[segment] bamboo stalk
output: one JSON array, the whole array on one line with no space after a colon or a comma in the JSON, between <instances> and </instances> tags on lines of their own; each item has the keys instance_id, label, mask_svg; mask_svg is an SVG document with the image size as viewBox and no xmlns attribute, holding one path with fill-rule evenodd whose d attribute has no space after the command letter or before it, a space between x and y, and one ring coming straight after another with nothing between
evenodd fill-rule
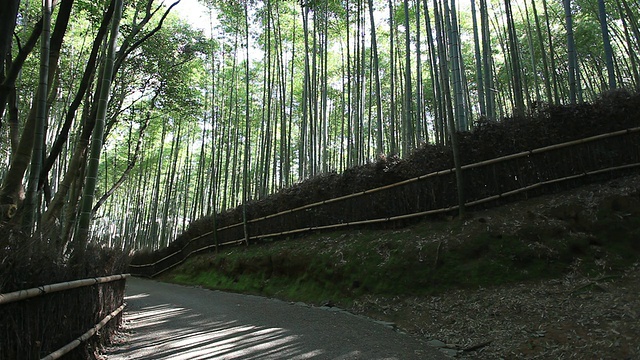
<instances>
[{"instance_id":1,"label":"bamboo stalk","mask_svg":"<svg viewBox=\"0 0 640 360\"><path fill-rule=\"evenodd\" d=\"M33 297L39 296L50 293L67 290L80 287L89 286L101 283L106 283L124 279L130 276L130 274L118 274L120 275L115 275L104 277L85 279L42 286L25 290L21 290L4 294L0 294L0 305L23 300Z\"/></svg>"},{"instance_id":2,"label":"bamboo stalk","mask_svg":"<svg viewBox=\"0 0 640 360\"><path fill-rule=\"evenodd\" d=\"M91 337L104 327L109 321L120 313L124 309L125 305L124 302L122 305L108 315L97 324L82 335L68 344L43 358L40 360L54 360L58 359L72 350Z\"/></svg>"},{"instance_id":3,"label":"bamboo stalk","mask_svg":"<svg viewBox=\"0 0 640 360\"><path fill-rule=\"evenodd\" d=\"M230 228L242 226L244 224L242 223L237 223L235 224L229 225L221 228L219 229L218 230L218 231L225 230ZM210 233L212 233L211 231Z\"/></svg>"}]
</instances>

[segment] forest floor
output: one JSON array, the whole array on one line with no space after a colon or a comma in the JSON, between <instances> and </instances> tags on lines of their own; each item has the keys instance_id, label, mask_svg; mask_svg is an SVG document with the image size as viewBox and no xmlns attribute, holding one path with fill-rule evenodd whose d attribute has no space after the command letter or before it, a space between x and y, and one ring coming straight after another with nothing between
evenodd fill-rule
<instances>
[{"instance_id":1,"label":"forest floor","mask_svg":"<svg viewBox=\"0 0 640 360\"><path fill-rule=\"evenodd\" d=\"M485 225L497 234L514 234L533 224L541 238L550 232L557 232L555 237L567 231L575 239L588 239L589 249L576 249L575 258L563 274L550 274L552 278L523 281L494 286L485 286L474 289L457 289L443 292L434 296L369 296L354 302L353 311L396 323L399 328L410 333L433 340L431 342L459 358L474 359L640 359L640 257L636 257L640 248L640 229L632 218L640 211L640 177L635 176L583 188L475 213L475 221L486 219ZM630 236L627 250L637 259L628 267L616 264L620 256L608 251L602 242L615 242L626 236ZM593 229L599 218L611 217L612 222L598 231ZM530 247L544 246L542 242L532 241ZM469 228L469 236L475 232Z\"/></svg>"},{"instance_id":2,"label":"forest floor","mask_svg":"<svg viewBox=\"0 0 640 360\"><path fill-rule=\"evenodd\" d=\"M556 279L507 285L470 290L456 290L429 297L381 297L373 296L357 302L354 311L376 318L395 322L399 329L423 338L430 339L429 343L441 348L446 354L463 359L636 359L640 357L640 267L636 265L623 273L614 277L602 276L594 279L577 273L571 273Z\"/></svg>"},{"instance_id":3,"label":"forest floor","mask_svg":"<svg viewBox=\"0 0 640 360\"><path fill-rule=\"evenodd\" d=\"M465 219L449 218L429 220L395 229L363 229L332 233L320 233L298 238L239 247L194 258L162 278L167 281L200 285L210 288L256 294L318 305L341 307L351 312L394 323L397 328L421 338L453 357L473 359L635 359L640 357L640 198L640 175L633 175L558 193L515 202L491 209L474 210Z\"/></svg>"}]
</instances>

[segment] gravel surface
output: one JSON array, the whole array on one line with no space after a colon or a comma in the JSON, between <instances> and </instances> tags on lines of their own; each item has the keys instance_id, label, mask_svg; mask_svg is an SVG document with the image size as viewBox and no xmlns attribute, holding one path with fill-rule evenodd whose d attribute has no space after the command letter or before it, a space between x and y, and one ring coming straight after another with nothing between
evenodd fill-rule
<instances>
[{"instance_id":1,"label":"gravel surface","mask_svg":"<svg viewBox=\"0 0 640 360\"><path fill-rule=\"evenodd\" d=\"M378 322L331 307L310 307L301 303L293 303L253 296L234 294L132 278L127 281L127 309L124 316L124 329L117 344L106 349L102 357L109 360L134 359L377 359L447 359L441 351L413 337L394 330L391 325Z\"/></svg>"}]
</instances>

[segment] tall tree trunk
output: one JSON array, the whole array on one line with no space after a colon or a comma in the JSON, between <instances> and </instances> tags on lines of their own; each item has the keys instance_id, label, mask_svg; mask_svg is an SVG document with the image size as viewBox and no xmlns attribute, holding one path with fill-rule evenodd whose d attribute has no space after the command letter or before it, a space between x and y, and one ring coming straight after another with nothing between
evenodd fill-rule
<instances>
[{"instance_id":1,"label":"tall tree trunk","mask_svg":"<svg viewBox=\"0 0 640 360\"><path fill-rule=\"evenodd\" d=\"M16 23L20 0L4 0L0 6L0 68L2 68L11 47L12 40ZM2 117L2 113L0 113L0 117Z\"/></svg>"},{"instance_id":2,"label":"tall tree trunk","mask_svg":"<svg viewBox=\"0 0 640 360\"><path fill-rule=\"evenodd\" d=\"M550 72L547 57L547 52L542 50L542 55L541 57L543 65L543 70L545 89L546 101L550 103L553 102L552 87L552 80L550 76ZM540 49L544 50L546 48L544 43L542 30L538 14L535 0L531 0L531 5L535 22L537 38L539 43ZM553 68L552 71L556 71Z\"/></svg>"},{"instance_id":3,"label":"tall tree trunk","mask_svg":"<svg viewBox=\"0 0 640 360\"><path fill-rule=\"evenodd\" d=\"M571 0L563 0L565 18L566 34L567 41L568 63L569 88L570 104L577 104L577 68L576 70L577 60L573 32L573 21L571 5Z\"/></svg>"},{"instance_id":4,"label":"tall tree trunk","mask_svg":"<svg viewBox=\"0 0 640 360\"><path fill-rule=\"evenodd\" d=\"M455 111L456 127L457 131L464 131L468 128L466 123L467 115L465 109L463 95L463 90L461 74L461 62L459 48L459 35L457 17L457 13L455 5L455 0L451 0L451 8L449 8L448 1L450 0L444 0L444 18L447 31L450 35L450 46L449 51L451 59L452 69L451 68L454 88L454 93L453 102Z\"/></svg>"},{"instance_id":5,"label":"tall tree trunk","mask_svg":"<svg viewBox=\"0 0 640 360\"><path fill-rule=\"evenodd\" d=\"M410 34L409 11L408 0L403 0L404 10L405 42L405 69L404 96L403 119L403 147L402 149L404 157L408 155L410 150L414 147L413 114L413 100L411 78L411 51Z\"/></svg>"},{"instance_id":6,"label":"tall tree trunk","mask_svg":"<svg viewBox=\"0 0 640 360\"><path fill-rule=\"evenodd\" d=\"M484 85L483 77L482 72L482 60L480 48L480 41L477 22L475 0L471 0L471 12L473 29L474 45L475 62L476 70L476 81L477 87L479 108L481 116L486 116L486 107Z\"/></svg>"},{"instance_id":7,"label":"tall tree trunk","mask_svg":"<svg viewBox=\"0 0 640 360\"><path fill-rule=\"evenodd\" d=\"M349 117L348 104L348 91L342 91L340 95L340 143L344 144L346 140L348 129L345 129L345 125L347 125ZM349 76L348 63L345 65L345 60L344 51L341 51L341 85L342 89L349 89L349 83L348 74ZM348 157L348 153L345 154L345 145L340 146L339 155L339 169L341 170L345 168L345 163ZM346 123L344 120L345 114L347 118ZM347 40L347 52L349 46ZM344 42L340 42L341 48ZM347 39L349 35L347 31Z\"/></svg>"},{"instance_id":8,"label":"tall tree trunk","mask_svg":"<svg viewBox=\"0 0 640 360\"><path fill-rule=\"evenodd\" d=\"M320 145L321 157L322 171L327 173L329 166L329 148L328 144L329 120L328 115L329 111L328 98L329 94L328 90L329 86L328 60L329 56L329 20L328 3L325 2L323 11L324 13L324 17L322 35L322 58L321 109L321 126L320 131L321 147Z\"/></svg>"},{"instance_id":9,"label":"tall tree trunk","mask_svg":"<svg viewBox=\"0 0 640 360\"><path fill-rule=\"evenodd\" d=\"M11 91L9 97L9 110L8 114L9 128L9 134L11 149L11 156L14 156L19 146L20 129L19 118L19 113L18 96L15 87ZM2 217L1 213L0 217Z\"/></svg>"},{"instance_id":10,"label":"tall tree trunk","mask_svg":"<svg viewBox=\"0 0 640 360\"><path fill-rule=\"evenodd\" d=\"M299 178L303 179L307 177L308 161L307 155L308 147L307 143L308 141L308 131L309 109L310 85L311 81L310 76L309 51L309 30L308 26L309 16L309 5L302 6L303 24L304 48L304 76L302 104L302 113L299 147Z\"/></svg>"},{"instance_id":11,"label":"tall tree trunk","mask_svg":"<svg viewBox=\"0 0 640 360\"><path fill-rule=\"evenodd\" d=\"M172 205L179 203L174 196L176 169L178 169L181 132L181 122L177 122L177 132L174 136L170 156L170 167L168 177L165 181L165 186L164 197L162 200L163 211L162 216L162 222L160 228L160 237L159 239L161 247L165 247L168 245L169 241L168 237L170 233L170 229L176 226L176 222L169 222L169 213ZM175 213L173 218L176 218Z\"/></svg>"},{"instance_id":12,"label":"tall tree trunk","mask_svg":"<svg viewBox=\"0 0 640 360\"><path fill-rule=\"evenodd\" d=\"M134 168L139 157L144 133L149 123L151 115L149 111L146 117L145 122L141 125L139 129L139 133L134 152L129 157L127 164L127 166L118 179L111 186L101 197L96 203L92 210L94 214L118 188L127 180L130 173Z\"/></svg>"},{"instance_id":13,"label":"tall tree trunk","mask_svg":"<svg viewBox=\"0 0 640 360\"><path fill-rule=\"evenodd\" d=\"M535 103L540 103L541 99L537 63L535 55L533 32L533 27L532 29L528 8L525 2L524 7L524 16L523 21L526 22L527 28L527 36L530 55L529 57L531 63L532 75L534 83L535 99ZM532 104L531 101L529 87L527 84L527 78L525 75L525 90L527 94L528 106L530 109ZM522 9L520 9L521 15L522 13Z\"/></svg>"},{"instance_id":14,"label":"tall tree trunk","mask_svg":"<svg viewBox=\"0 0 640 360\"><path fill-rule=\"evenodd\" d=\"M249 180L249 163L251 135L250 132L250 102L251 98L250 93L250 80L249 51L250 47L249 40L250 39L249 32L248 5L248 0L245 0L244 6L245 18L245 44L246 48L245 69L245 123L244 142L243 175L243 198L242 202L243 216L243 227L246 245L249 245L249 234L247 212L247 206L249 191L250 193L248 178Z\"/></svg>"},{"instance_id":15,"label":"tall tree trunk","mask_svg":"<svg viewBox=\"0 0 640 360\"><path fill-rule=\"evenodd\" d=\"M93 42L91 51L75 96L68 108L65 115L65 120L52 146L49 154L44 161L40 176L41 185L45 180L49 172L58 158L64 146L67 142L69 135L76 113L92 83L96 72L96 64L101 46L108 31L114 8L114 2L111 2L101 21L101 23Z\"/></svg>"},{"instance_id":16,"label":"tall tree trunk","mask_svg":"<svg viewBox=\"0 0 640 360\"><path fill-rule=\"evenodd\" d=\"M520 117L524 117L525 110L522 81L521 76L521 71L517 38L510 0L505 0L505 5L507 26L509 49L512 71L513 89L515 104L514 114Z\"/></svg>"},{"instance_id":17,"label":"tall tree trunk","mask_svg":"<svg viewBox=\"0 0 640 360\"><path fill-rule=\"evenodd\" d=\"M293 42L292 47L290 65L291 63L290 79L289 102L289 119L286 133L289 136L283 135L282 141L285 141L286 145L285 147L286 151L285 161L283 175L285 178L285 185L293 184L293 175L291 171L292 154L292 138L293 114L294 85L295 73L295 61L296 51L295 42ZM293 38L295 38L296 30L295 21L292 33Z\"/></svg>"},{"instance_id":18,"label":"tall tree trunk","mask_svg":"<svg viewBox=\"0 0 640 360\"><path fill-rule=\"evenodd\" d=\"M308 101L309 101L310 116L309 127L309 144L308 148L309 152L308 157L309 169L308 176L315 176L317 171L318 159L317 155L319 150L318 145L319 106L318 101L318 82L319 84L318 75L319 77L318 60L319 47L318 40L318 19L319 3L317 8L313 8L313 30L312 35L313 43L311 51L312 55L311 60L311 70L310 72L311 78Z\"/></svg>"},{"instance_id":19,"label":"tall tree trunk","mask_svg":"<svg viewBox=\"0 0 640 360\"><path fill-rule=\"evenodd\" d=\"M360 164L360 151L362 143L361 138L362 133L361 129L362 117L361 111L362 107L362 94L363 80L362 76L363 70L361 52L362 49L360 32L362 27L361 6L361 0L358 0L356 7L356 25L354 37L355 48L354 51L354 79L354 98L351 109L352 117L350 130L352 147L350 156L351 160L349 166L355 166Z\"/></svg>"},{"instance_id":20,"label":"tall tree trunk","mask_svg":"<svg viewBox=\"0 0 640 360\"><path fill-rule=\"evenodd\" d=\"M560 99L558 79L556 61L555 50L555 46L553 40L551 27L549 17L549 9L547 4L547 0L542 0L545 17L545 21L546 25L548 42L547 47L549 50L550 67L552 76L554 99L554 104L559 105L560 103Z\"/></svg>"},{"instance_id":21,"label":"tall tree trunk","mask_svg":"<svg viewBox=\"0 0 640 360\"><path fill-rule=\"evenodd\" d=\"M482 51L483 53L484 83L486 107L486 116L490 119L496 119L495 106L494 88L493 81L493 66L491 42L491 37L487 0L480 0L481 28L483 47Z\"/></svg>"},{"instance_id":22,"label":"tall tree trunk","mask_svg":"<svg viewBox=\"0 0 640 360\"><path fill-rule=\"evenodd\" d=\"M381 93L381 86L379 70L379 59L374 12L373 0L368 0L369 12L371 31L371 35L373 58L373 69L372 69L375 81L375 85L376 93L375 97L376 101L376 123L377 127L376 136L376 154L380 155L384 153L383 142L382 112Z\"/></svg>"},{"instance_id":23,"label":"tall tree trunk","mask_svg":"<svg viewBox=\"0 0 640 360\"><path fill-rule=\"evenodd\" d=\"M76 191L79 197L83 181L75 181L83 178L86 165L86 153L95 123L94 111L95 103L94 103L83 108L81 117L82 129L76 141L73 153L68 161L67 169L58 185L58 188L46 211L43 215L42 222L42 228L48 231L54 227L55 219L60 218L62 213L63 208L66 202L71 209L66 212L73 214L74 220L77 210L76 206L77 202L74 196L68 196L70 191ZM100 97L100 90L98 86L93 97L96 99ZM85 103L90 104L91 94L86 94ZM100 73L105 65L100 66ZM71 238L65 238L66 242ZM72 199L67 202L67 198Z\"/></svg>"},{"instance_id":24,"label":"tall tree trunk","mask_svg":"<svg viewBox=\"0 0 640 360\"><path fill-rule=\"evenodd\" d=\"M87 169L86 180L81 205L77 236L74 240L74 255L79 261L84 256L84 252L88 239L90 225L92 216L93 200L95 196L95 191L99 166L100 155L102 150L106 114L111 88L111 81L113 73L116 48L117 42L116 42L119 31L119 25L122 13L122 0L114 0L115 4L114 13L111 27L111 31L105 62L104 71L100 79L100 97L98 101L98 112L95 125L92 136L90 156Z\"/></svg>"},{"instance_id":25,"label":"tall tree trunk","mask_svg":"<svg viewBox=\"0 0 640 360\"><path fill-rule=\"evenodd\" d=\"M617 87L614 67L613 54L612 45L611 47L607 22L607 14L604 0L598 0L599 13L599 17L603 39L604 50L608 76L608 83L609 89L614 89Z\"/></svg>"},{"instance_id":26,"label":"tall tree trunk","mask_svg":"<svg viewBox=\"0 0 640 360\"><path fill-rule=\"evenodd\" d=\"M22 181L30 162L35 139L34 132L36 128L35 124L36 120L36 106L34 105L30 110L21 136L19 145L13 155L9 170L5 176L0 191L0 204L10 204L19 205L24 195ZM53 34L50 43L50 47L48 72L48 88L50 87L59 58L59 53L67 26L69 16L70 16L72 0L67 0L61 4ZM30 49L19 54L20 59L13 62L11 70L0 89L0 107L4 106L6 98L3 98L5 91L9 91L13 88L14 82ZM36 34L40 34L42 30L42 20L36 26L27 44L30 47L34 46L37 38ZM48 89L43 96L46 100L48 93ZM4 110L0 109L0 115ZM49 102L46 107L50 107Z\"/></svg>"},{"instance_id":27,"label":"tall tree trunk","mask_svg":"<svg viewBox=\"0 0 640 360\"><path fill-rule=\"evenodd\" d=\"M5 68L8 70L10 62L10 52L12 40L16 23L20 0L4 0L0 5L0 85L4 85L4 80ZM0 127L1 129L3 115L7 98L10 90L6 88L6 93L5 97L0 96Z\"/></svg>"},{"instance_id":28,"label":"tall tree trunk","mask_svg":"<svg viewBox=\"0 0 640 360\"><path fill-rule=\"evenodd\" d=\"M622 23L626 42L627 50L630 60L631 65L630 65L633 76L635 88L636 90L640 90L640 71L638 68L638 59L636 51L634 51L633 41L629 29L630 25L626 18L625 12L622 5L620 0L616 0L616 4L618 8L618 12ZM635 18L630 17L629 21L633 22ZM633 26L637 29L637 25L631 24ZM637 45L640 46L640 43Z\"/></svg>"},{"instance_id":29,"label":"tall tree trunk","mask_svg":"<svg viewBox=\"0 0 640 360\"><path fill-rule=\"evenodd\" d=\"M15 83L18 77L19 76L27 58L34 48L40 36L42 29L42 19L39 20L34 27L28 39L24 44L13 61L8 57L4 60L6 64L0 63L0 70L2 69L4 64L7 68L5 74L1 71L0 80L0 116L4 113L5 106L8 98L13 91L15 91Z\"/></svg>"},{"instance_id":30,"label":"tall tree trunk","mask_svg":"<svg viewBox=\"0 0 640 360\"><path fill-rule=\"evenodd\" d=\"M447 28L447 32L451 37L450 41L449 56L452 57L452 73L455 78L457 69L458 79L454 79L454 88L456 88L453 104L450 98L448 101L449 107L448 125L449 143L452 150L454 161L459 210L460 217L464 216L465 212L465 202L462 170L461 169L461 162L458 141L457 130L460 125L456 126L456 117L460 122L460 102L460 97L458 92L461 87L459 83L459 68L456 68L456 58L459 54L457 48L458 37L457 28L453 31L450 16L452 16L447 1L449 0L444 0L444 12L442 17ZM446 64L442 64L446 83L449 83L448 74L448 70ZM455 12L455 0L452 0L453 8L451 12ZM454 105L456 109L456 115L454 118ZM441 44L441 48L445 48L445 44ZM446 90L449 95L451 90ZM458 82L457 88L455 83Z\"/></svg>"},{"instance_id":31,"label":"tall tree trunk","mask_svg":"<svg viewBox=\"0 0 640 360\"><path fill-rule=\"evenodd\" d=\"M434 99L433 107L434 107L433 115L434 119L434 135L436 144L443 145L445 141L444 138L444 133L443 118L444 118L442 89L440 85L440 77L438 69L438 61L436 53L436 46L433 38L429 8L427 0L423 0L423 5L425 13L425 20L427 32L427 40L430 57L430 72L432 84L432 95Z\"/></svg>"},{"instance_id":32,"label":"tall tree trunk","mask_svg":"<svg viewBox=\"0 0 640 360\"><path fill-rule=\"evenodd\" d=\"M390 130L390 154L394 154L398 153L398 148L396 140L396 112L395 83L395 59L394 54L395 50L394 41L395 34L394 33L395 26L393 0L388 0L389 14L390 50L389 48L390 64L389 68L390 76L390 108L389 112Z\"/></svg>"},{"instance_id":33,"label":"tall tree trunk","mask_svg":"<svg viewBox=\"0 0 640 360\"><path fill-rule=\"evenodd\" d=\"M49 74L50 27L51 25L51 4L50 0L42 0L42 10L43 28L41 41L39 84L36 98L37 104L33 151L31 158L30 174L25 201L22 226L26 233L31 233L33 229L38 205L38 190L39 176L42 163L45 137L44 133L47 121L47 98Z\"/></svg>"},{"instance_id":34,"label":"tall tree trunk","mask_svg":"<svg viewBox=\"0 0 640 360\"><path fill-rule=\"evenodd\" d=\"M424 143L429 143L429 136L426 111L425 107L422 62L422 49L421 37L420 8L420 0L415 0L416 16L416 73L417 71L416 80L416 101L417 109L416 113L417 117L416 120L417 128L416 132L417 136L418 145L422 145Z\"/></svg>"}]
</instances>

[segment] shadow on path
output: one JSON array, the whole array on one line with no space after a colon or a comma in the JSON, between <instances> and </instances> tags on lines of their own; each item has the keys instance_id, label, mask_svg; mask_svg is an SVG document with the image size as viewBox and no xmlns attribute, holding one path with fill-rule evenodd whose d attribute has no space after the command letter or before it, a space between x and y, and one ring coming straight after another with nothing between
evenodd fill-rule
<instances>
[{"instance_id":1,"label":"shadow on path","mask_svg":"<svg viewBox=\"0 0 640 360\"><path fill-rule=\"evenodd\" d=\"M124 316L125 329L129 336L124 345L107 349L105 357L110 360L139 359L351 359L446 359L442 353L407 335L401 334L367 319L342 312L332 312L260 297L226 293L162 283L134 278L127 281L127 310Z\"/></svg>"}]
</instances>

